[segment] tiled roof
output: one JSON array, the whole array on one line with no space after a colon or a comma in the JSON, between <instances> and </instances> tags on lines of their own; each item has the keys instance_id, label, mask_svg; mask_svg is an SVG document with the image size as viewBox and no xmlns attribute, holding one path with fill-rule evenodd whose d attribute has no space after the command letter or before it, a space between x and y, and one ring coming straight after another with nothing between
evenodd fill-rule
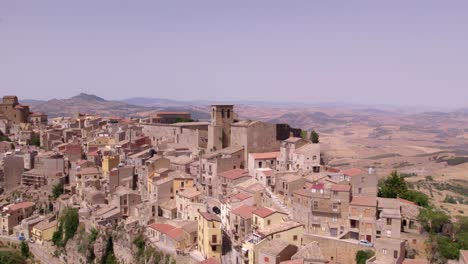
<instances>
[{"instance_id":1,"label":"tiled roof","mask_svg":"<svg viewBox=\"0 0 468 264\"><path fill-rule=\"evenodd\" d=\"M217 215L205 212L200 212L200 216L201 214L206 220L210 221L214 221L221 222L220 218Z\"/></svg>"},{"instance_id":2,"label":"tiled roof","mask_svg":"<svg viewBox=\"0 0 468 264\"><path fill-rule=\"evenodd\" d=\"M31 207L35 205L35 203L31 202L20 202L22 203L13 204L8 206L8 209L11 211L15 211L17 210Z\"/></svg>"},{"instance_id":3,"label":"tiled roof","mask_svg":"<svg viewBox=\"0 0 468 264\"><path fill-rule=\"evenodd\" d=\"M353 177L354 176L358 176L362 174L363 173L362 170L356 168L353 168L343 171L343 174L347 176Z\"/></svg>"},{"instance_id":4,"label":"tiled roof","mask_svg":"<svg viewBox=\"0 0 468 264\"><path fill-rule=\"evenodd\" d=\"M242 205L236 208L237 209L232 210L232 213L237 215L245 219L248 219L252 217L253 216L253 212L256 208L252 206L244 205Z\"/></svg>"},{"instance_id":5,"label":"tiled roof","mask_svg":"<svg viewBox=\"0 0 468 264\"><path fill-rule=\"evenodd\" d=\"M403 203L409 205L413 205L417 206L417 204L411 201L400 198L396 198L401 202L399 203Z\"/></svg>"},{"instance_id":6,"label":"tiled roof","mask_svg":"<svg viewBox=\"0 0 468 264\"><path fill-rule=\"evenodd\" d=\"M365 206L376 207L377 205L377 198L372 196L354 196L350 204L352 205Z\"/></svg>"},{"instance_id":7,"label":"tiled roof","mask_svg":"<svg viewBox=\"0 0 468 264\"><path fill-rule=\"evenodd\" d=\"M242 201L247 199L253 196L242 193L238 192L240 193L237 193L228 198L228 201Z\"/></svg>"},{"instance_id":8,"label":"tiled roof","mask_svg":"<svg viewBox=\"0 0 468 264\"><path fill-rule=\"evenodd\" d=\"M317 184L313 184L311 188L311 189L320 190L324 189L325 188L325 184L323 183L315 183Z\"/></svg>"},{"instance_id":9,"label":"tiled roof","mask_svg":"<svg viewBox=\"0 0 468 264\"><path fill-rule=\"evenodd\" d=\"M227 171L219 173L218 172L218 176L223 177L229 179L236 179L244 177L250 177L249 172L242 169L234 169L232 170Z\"/></svg>"},{"instance_id":10,"label":"tiled roof","mask_svg":"<svg viewBox=\"0 0 468 264\"><path fill-rule=\"evenodd\" d=\"M176 227L169 224L158 223L154 223L156 224L149 225L149 228L151 228L155 230L165 234Z\"/></svg>"},{"instance_id":11,"label":"tiled roof","mask_svg":"<svg viewBox=\"0 0 468 264\"><path fill-rule=\"evenodd\" d=\"M167 237L168 236L177 241L179 241L183 239L183 232L182 228L175 228L171 230L170 229L167 233Z\"/></svg>"},{"instance_id":12,"label":"tiled roof","mask_svg":"<svg viewBox=\"0 0 468 264\"><path fill-rule=\"evenodd\" d=\"M324 257L321 250L319 246L319 242L313 241L306 245L300 249L299 249L297 253L293 255L293 258L301 259L305 259L309 261L324 262Z\"/></svg>"},{"instance_id":13,"label":"tiled roof","mask_svg":"<svg viewBox=\"0 0 468 264\"><path fill-rule=\"evenodd\" d=\"M275 159L279 157L280 153L281 152L266 152L264 153L251 153L254 159L258 160L261 159Z\"/></svg>"},{"instance_id":14,"label":"tiled roof","mask_svg":"<svg viewBox=\"0 0 468 264\"><path fill-rule=\"evenodd\" d=\"M257 215L263 218L267 217L271 215L277 211L274 211L268 208L264 207L263 208L259 208L253 211L253 214Z\"/></svg>"},{"instance_id":15,"label":"tiled roof","mask_svg":"<svg viewBox=\"0 0 468 264\"><path fill-rule=\"evenodd\" d=\"M48 221L43 221L38 224L33 228L40 230L45 230L51 228L55 226L57 226L57 221L55 220L56 221L46 222Z\"/></svg>"},{"instance_id":16,"label":"tiled roof","mask_svg":"<svg viewBox=\"0 0 468 264\"><path fill-rule=\"evenodd\" d=\"M190 188L188 189L187 189L183 191L178 193L178 195L186 198L191 198L195 197L202 194L201 193L200 191L199 191L195 188Z\"/></svg>"},{"instance_id":17,"label":"tiled roof","mask_svg":"<svg viewBox=\"0 0 468 264\"><path fill-rule=\"evenodd\" d=\"M344 192L349 192L351 188L351 186L349 185L339 184L335 184L331 186L331 191Z\"/></svg>"}]
</instances>

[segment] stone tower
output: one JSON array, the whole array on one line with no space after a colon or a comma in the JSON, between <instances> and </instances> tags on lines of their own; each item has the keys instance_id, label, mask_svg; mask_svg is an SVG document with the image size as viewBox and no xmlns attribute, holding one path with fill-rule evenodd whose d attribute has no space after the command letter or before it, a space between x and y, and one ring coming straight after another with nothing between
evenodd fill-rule
<instances>
[{"instance_id":1,"label":"stone tower","mask_svg":"<svg viewBox=\"0 0 468 264\"><path fill-rule=\"evenodd\" d=\"M208 129L208 151L214 151L219 150L230 146L231 129L231 125L234 121L234 116L233 105L211 105L211 123Z\"/></svg>"}]
</instances>

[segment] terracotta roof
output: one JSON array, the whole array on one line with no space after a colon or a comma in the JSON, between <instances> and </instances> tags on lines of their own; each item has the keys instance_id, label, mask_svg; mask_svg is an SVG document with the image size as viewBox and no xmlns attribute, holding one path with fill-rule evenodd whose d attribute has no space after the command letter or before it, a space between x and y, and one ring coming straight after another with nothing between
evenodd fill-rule
<instances>
[{"instance_id":1,"label":"terracotta roof","mask_svg":"<svg viewBox=\"0 0 468 264\"><path fill-rule=\"evenodd\" d=\"M335 168L329 167L328 169L327 167L327 172L338 173L340 172L340 170Z\"/></svg>"},{"instance_id":2,"label":"terracotta roof","mask_svg":"<svg viewBox=\"0 0 468 264\"><path fill-rule=\"evenodd\" d=\"M167 233L167 237L168 236L177 241L179 241L183 239L183 229L181 228L175 228L171 230L170 229Z\"/></svg>"},{"instance_id":3,"label":"terracotta roof","mask_svg":"<svg viewBox=\"0 0 468 264\"><path fill-rule=\"evenodd\" d=\"M244 205L242 205L236 208L237 209L232 210L232 213L237 215L245 219L248 219L252 217L253 216L253 212L256 208L252 206Z\"/></svg>"},{"instance_id":4,"label":"terracotta roof","mask_svg":"<svg viewBox=\"0 0 468 264\"><path fill-rule=\"evenodd\" d=\"M358 176L362 174L363 173L362 170L356 168L353 168L343 171L343 174L347 176L353 177L354 176Z\"/></svg>"},{"instance_id":5,"label":"terracotta roof","mask_svg":"<svg viewBox=\"0 0 468 264\"><path fill-rule=\"evenodd\" d=\"M237 201L242 201L247 199L253 196L242 193L238 193L233 195L229 198L230 201L239 200Z\"/></svg>"},{"instance_id":6,"label":"terracotta roof","mask_svg":"<svg viewBox=\"0 0 468 264\"><path fill-rule=\"evenodd\" d=\"M220 218L217 215L209 213L204 212L200 212L200 216L201 214L206 220L210 221L214 221L221 222Z\"/></svg>"},{"instance_id":7,"label":"terracotta roof","mask_svg":"<svg viewBox=\"0 0 468 264\"><path fill-rule=\"evenodd\" d=\"M263 208L259 208L253 211L253 214L257 215L263 218L267 217L271 215L277 211L274 211L268 208L264 207Z\"/></svg>"},{"instance_id":8,"label":"terracotta roof","mask_svg":"<svg viewBox=\"0 0 468 264\"><path fill-rule=\"evenodd\" d=\"M259 159L275 159L279 157L280 153L281 152L266 152L264 153L251 153L254 159L258 160Z\"/></svg>"},{"instance_id":9,"label":"terracotta roof","mask_svg":"<svg viewBox=\"0 0 468 264\"><path fill-rule=\"evenodd\" d=\"M217 259L213 257L211 258L210 258L206 260L199 262L199 264L220 264L220 261Z\"/></svg>"},{"instance_id":10,"label":"terracotta roof","mask_svg":"<svg viewBox=\"0 0 468 264\"><path fill-rule=\"evenodd\" d=\"M372 196L356 196L352 198L351 205L365 206L376 207L377 205L377 198Z\"/></svg>"},{"instance_id":11,"label":"terracotta roof","mask_svg":"<svg viewBox=\"0 0 468 264\"><path fill-rule=\"evenodd\" d=\"M250 177L249 172L242 169L234 169L232 170L227 171L219 173L218 172L218 176L223 177L229 179L236 179L244 177Z\"/></svg>"},{"instance_id":12,"label":"terracotta roof","mask_svg":"<svg viewBox=\"0 0 468 264\"><path fill-rule=\"evenodd\" d=\"M31 202L20 202L22 203L13 204L8 206L8 209L11 211L15 211L17 210L31 207L35 205L35 203Z\"/></svg>"},{"instance_id":13,"label":"terracotta roof","mask_svg":"<svg viewBox=\"0 0 468 264\"><path fill-rule=\"evenodd\" d=\"M311 188L311 189L320 190L324 189L325 188L325 184L323 183L315 183L317 184L313 184Z\"/></svg>"},{"instance_id":14,"label":"terracotta roof","mask_svg":"<svg viewBox=\"0 0 468 264\"><path fill-rule=\"evenodd\" d=\"M273 170L269 169L267 170L259 171L261 172L266 176L271 177L273 174Z\"/></svg>"},{"instance_id":15,"label":"terracotta roof","mask_svg":"<svg viewBox=\"0 0 468 264\"><path fill-rule=\"evenodd\" d=\"M331 191L345 192L349 192L351 188L351 186L350 185L340 184L335 184L331 186Z\"/></svg>"},{"instance_id":16,"label":"terracotta roof","mask_svg":"<svg viewBox=\"0 0 468 264\"><path fill-rule=\"evenodd\" d=\"M201 192L199 191L195 188L190 188L178 193L178 195L187 198L192 198L201 195Z\"/></svg>"},{"instance_id":17,"label":"terracotta roof","mask_svg":"<svg viewBox=\"0 0 468 264\"><path fill-rule=\"evenodd\" d=\"M175 228L177 228L176 227L169 224L156 223L148 226L151 228L162 233L166 234L171 230Z\"/></svg>"}]
</instances>

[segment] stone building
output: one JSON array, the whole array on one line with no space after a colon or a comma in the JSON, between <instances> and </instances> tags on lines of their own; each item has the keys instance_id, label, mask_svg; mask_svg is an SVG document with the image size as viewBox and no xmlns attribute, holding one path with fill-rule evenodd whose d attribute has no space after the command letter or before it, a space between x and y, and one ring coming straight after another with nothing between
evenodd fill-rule
<instances>
[{"instance_id":1,"label":"stone building","mask_svg":"<svg viewBox=\"0 0 468 264\"><path fill-rule=\"evenodd\" d=\"M234 116L233 105L211 105L211 123L208 128L208 151L216 151L231 146L231 126L234 121Z\"/></svg>"},{"instance_id":2,"label":"stone building","mask_svg":"<svg viewBox=\"0 0 468 264\"><path fill-rule=\"evenodd\" d=\"M1 104L0 105L0 116L2 116L14 123L18 124L21 123L28 123L29 121L29 117L30 113L29 106L19 104L18 99L16 96L4 96Z\"/></svg>"},{"instance_id":3,"label":"stone building","mask_svg":"<svg viewBox=\"0 0 468 264\"><path fill-rule=\"evenodd\" d=\"M31 202L20 202L22 203L12 204L4 207L0 213L0 231L2 235L9 235L13 234L13 227L14 227L20 224L22 220L29 217L34 213L35 203Z\"/></svg>"}]
</instances>

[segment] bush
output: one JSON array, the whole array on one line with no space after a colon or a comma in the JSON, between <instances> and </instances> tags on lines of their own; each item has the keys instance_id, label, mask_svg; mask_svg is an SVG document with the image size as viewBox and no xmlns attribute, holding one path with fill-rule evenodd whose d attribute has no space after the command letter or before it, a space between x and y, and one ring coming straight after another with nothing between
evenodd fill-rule
<instances>
[{"instance_id":1,"label":"bush","mask_svg":"<svg viewBox=\"0 0 468 264\"><path fill-rule=\"evenodd\" d=\"M311 135L311 139L312 143L319 143L319 134L314 130L312 130Z\"/></svg>"},{"instance_id":2,"label":"bush","mask_svg":"<svg viewBox=\"0 0 468 264\"><path fill-rule=\"evenodd\" d=\"M389 177L379 183L379 190L378 195L379 197L390 198L396 198L407 191L408 189L405 181L403 177L402 177L395 171L393 171Z\"/></svg>"},{"instance_id":3,"label":"bush","mask_svg":"<svg viewBox=\"0 0 468 264\"><path fill-rule=\"evenodd\" d=\"M54 184L52 191L52 195L54 199L54 200L58 198L58 197L64 193L64 189L62 184L56 184L55 186Z\"/></svg>"},{"instance_id":4,"label":"bush","mask_svg":"<svg viewBox=\"0 0 468 264\"><path fill-rule=\"evenodd\" d=\"M428 207L429 205L429 197L425 194L421 192L413 190L409 190L399 196L402 198L413 202L423 207Z\"/></svg>"},{"instance_id":5,"label":"bush","mask_svg":"<svg viewBox=\"0 0 468 264\"><path fill-rule=\"evenodd\" d=\"M0 251L0 263L5 264L22 264L26 263L24 258L18 253L13 251Z\"/></svg>"},{"instance_id":6,"label":"bush","mask_svg":"<svg viewBox=\"0 0 468 264\"><path fill-rule=\"evenodd\" d=\"M374 252L370 250L364 250L366 251L360 250L356 253L356 255L355 259L357 264L365 264L367 260L373 256L374 256Z\"/></svg>"},{"instance_id":7,"label":"bush","mask_svg":"<svg viewBox=\"0 0 468 264\"><path fill-rule=\"evenodd\" d=\"M65 247L69 239L71 239L75 234L77 230L79 225L79 221L78 210L75 208L66 208L63 212L61 217L59 221L59 225L57 231L54 232L52 239L54 245L61 247Z\"/></svg>"},{"instance_id":8,"label":"bush","mask_svg":"<svg viewBox=\"0 0 468 264\"><path fill-rule=\"evenodd\" d=\"M29 258L30 254L29 246L26 241L21 241L20 245L21 255L25 258Z\"/></svg>"},{"instance_id":9,"label":"bush","mask_svg":"<svg viewBox=\"0 0 468 264\"><path fill-rule=\"evenodd\" d=\"M424 178L428 181L433 181L433 179L434 181L433 176L429 175Z\"/></svg>"}]
</instances>

